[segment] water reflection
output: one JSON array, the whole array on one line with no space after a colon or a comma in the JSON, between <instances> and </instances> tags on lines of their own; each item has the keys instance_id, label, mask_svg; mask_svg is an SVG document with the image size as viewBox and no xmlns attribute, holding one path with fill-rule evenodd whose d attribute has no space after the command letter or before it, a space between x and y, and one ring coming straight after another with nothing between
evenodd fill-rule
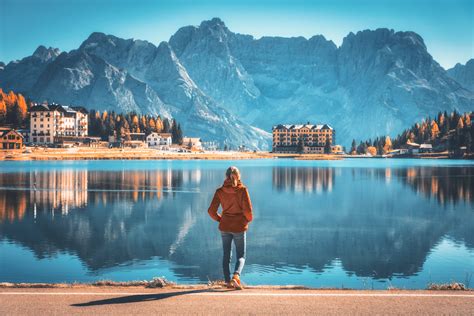
<instances>
[{"instance_id":1,"label":"water reflection","mask_svg":"<svg viewBox=\"0 0 474 316\"><path fill-rule=\"evenodd\" d=\"M461 167L453 168L447 167L443 168L435 167L415 167L417 168L397 169L395 171L396 176L418 193L428 197L434 197L439 203L444 204L448 202L456 203L460 201L473 203L474 175L474 168L470 167Z\"/></svg>"},{"instance_id":2,"label":"water reflection","mask_svg":"<svg viewBox=\"0 0 474 316\"><path fill-rule=\"evenodd\" d=\"M331 192L334 184L335 174L335 168L322 168L300 167L274 167L272 170L272 185L278 190L288 190L298 192Z\"/></svg>"},{"instance_id":3,"label":"water reflection","mask_svg":"<svg viewBox=\"0 0 474 316\"><path fill-rule=\"evenodd\" d=\"M449 212L441 205L447 201L461 201L472 202L472 168L410 168L389 169L381 168L324 168L274 166L265 168L241 168L251 193L255 209L255 220L250 229L248 251L249 263L270 269L283 269L290 264L295 269L309 269L320 272L337 260L347 273L363 277L390 278L395 275L412 276L420 272L428 254L444 236L448 236L474 250L474 218L470 204L458 204ZM176 276L184 278L215 279L220 277L221 244L215 223L208 218L206 210L215 188L222 180L222 170L208 169L169 169L160 170L110 171L56 169L47 171L35 170L0 174L0 239L5 238L32 250L37 258L57 256L64 252L75 254L94 273L158 256L174 264L173 270ZM436 200L425 198L434 195Z\"/></svg>"}]
</instances>

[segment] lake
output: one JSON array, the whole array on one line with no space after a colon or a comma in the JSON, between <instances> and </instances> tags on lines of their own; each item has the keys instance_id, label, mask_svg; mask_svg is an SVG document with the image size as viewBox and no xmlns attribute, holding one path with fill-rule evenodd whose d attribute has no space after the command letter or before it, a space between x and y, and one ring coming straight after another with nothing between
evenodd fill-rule
<instances>
[{"instance_id":1,"label":"lake","mask_svg":"<svg viewBox=\"0 0 474 316\"><path fill-rule=\"evenodd\" d=\"M225 170L230 165L237 165L249 190L254 208L254 219L248 231L247 261L242 278L246 284L295 284L316 287L359 288L424 288L431 282L441 283L455 281L467 283L473 288L474 257L474 162L457 160L370 159L347 159L339 161L301 161L285 159L228 161L70 161L0 162L0 282L88 282L96 280L148 280L159 275L180 283L200 283L221 279L221 242L216 222L210 219L206 212L216 188L222 184Z\"/></svg>"}]
</instances>

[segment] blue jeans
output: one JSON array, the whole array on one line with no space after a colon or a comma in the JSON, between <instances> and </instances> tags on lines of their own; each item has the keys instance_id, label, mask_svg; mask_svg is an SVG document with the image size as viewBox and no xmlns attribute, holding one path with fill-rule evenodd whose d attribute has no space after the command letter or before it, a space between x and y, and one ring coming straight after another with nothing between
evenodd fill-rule
<instances>
[{"instance_id":1,"label":"blue jeans","mask_svg":"<svg viewBox=\"0 0 474 316\"><path fill-rule=\"evenodd\" d=\"M234 274L240 275L244 266L245 262L246 246L246 231L238 233L226 232L221 232L222 239L223 245L223 260L222 262L225 282L230 282L230 270L231 252L231 248L232 240L234 240L236 251L236 256L237 258L235 266Z\"/></svg>"}]
</instances>

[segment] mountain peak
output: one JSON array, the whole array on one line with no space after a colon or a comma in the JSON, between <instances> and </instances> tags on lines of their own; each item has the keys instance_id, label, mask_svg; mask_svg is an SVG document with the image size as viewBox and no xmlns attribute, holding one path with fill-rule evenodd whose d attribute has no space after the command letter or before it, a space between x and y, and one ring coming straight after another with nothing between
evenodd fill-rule
<instances>
[{"instance_id":1,"label":"mountain peak","mask_svg":"<svg viewBox=\"0 0 474 316\"><path fill-rule=\"evenodd\" d=\"M210 20L206 20L202 21L200 26L203 27L226 27L224 22L219 18L217 17L215 17Z\"/></svg>"},{"instance_id":2,"label":"mountain peak","mask_svg":"<svg viewBox=\"0 0 474 316\"><path fill-rule=\"evenodd\" d=\"M60 50L57 48L51 48L53 47L46 48L45 46L41 45L34 51L33 56L38 58L42 60L43 61L48 61L48 60L56 58L60 53Z\"/></svg>"}]
</instances>

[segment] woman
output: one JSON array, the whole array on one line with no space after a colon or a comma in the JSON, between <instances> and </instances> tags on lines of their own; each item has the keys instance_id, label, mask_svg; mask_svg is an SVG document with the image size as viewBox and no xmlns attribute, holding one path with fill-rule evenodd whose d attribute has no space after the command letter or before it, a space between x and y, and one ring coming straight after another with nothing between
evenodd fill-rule
<instances>
[{"instance_id":1,"label":"woman","mask_svg":"<svg viewBox=\"0 0 474 316\"><path fill-rule=\"evenodd\" d=\"M226 178L222 186L216 190L215 194L208 210L209 215L215 220L219 222L219 229L221 233L223 245L223 269L226 285L238 289L242 289L240 278L245 261L246 243L246 232L248 228L248 224L252 219L252 206L247 188L241 183L239 170L235 167L229 167L226 172ZM237 259L232 279L230 277L230 271L231 249L232 240L234 240L236 251ZM223 207L221 214L218 213L219 204Z\"/></svg>"}]
</instances>

